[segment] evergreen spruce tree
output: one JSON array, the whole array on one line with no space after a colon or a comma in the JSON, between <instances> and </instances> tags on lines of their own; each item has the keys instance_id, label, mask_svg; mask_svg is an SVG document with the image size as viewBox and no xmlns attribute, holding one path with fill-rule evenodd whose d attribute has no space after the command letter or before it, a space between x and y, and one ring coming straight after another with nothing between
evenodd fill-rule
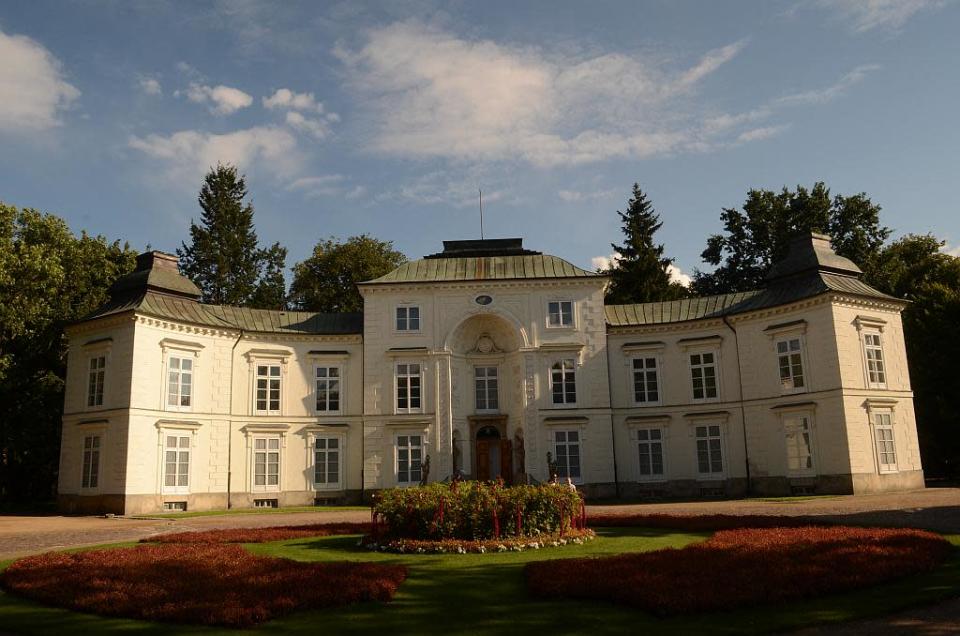
<instances>
[{"instance_id":1,"label":"evergreen spruce tree","mask_svg":"<svg viewBox=\"0 0 960 636\"><path fill-rule=\"evenodd\" d=\"M618 211L622 224L624 239L623 245L611 244L616 258L609 271L612 281L606 297L607 304L624 304L671 300L684 297L687 293L683 286L670 280L668 269L674 259L664 257L664 245L654 244L654 234L661 228L662 222L645 194L635 182L633 193L625 212Z\"/></svg>"},{"instance_id":2,"label":"evergreen spruce tree","mask_svg":"<svg viewBox=\"0 0 960 636\"><path fill-rule=\"evenodd\" d=\"M198 199L202 211L200 223L190 222L191 245L184 242L178 252L181 272L201 288L203 301L209 303L279 309L284 306L285 290L283 272L286 250L277 243L266 249L260 249L253 223L253 206L244 200L248 194L244 178L234 166L219 164L206 175Z\"/></svg>"}]
</instances>

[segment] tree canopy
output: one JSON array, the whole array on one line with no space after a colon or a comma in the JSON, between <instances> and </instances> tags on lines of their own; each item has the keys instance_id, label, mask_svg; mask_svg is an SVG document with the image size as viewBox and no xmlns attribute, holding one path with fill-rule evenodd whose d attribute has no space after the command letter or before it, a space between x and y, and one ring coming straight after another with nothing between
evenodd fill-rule
<instances>
[{"instance_id":1,"label":"tree canopy","mask_svg":"<svg viewBox=\"0 0 960 636\"><path fill-rule=\"evenodd\" d=\"M209 303L279 309L285 306L285 284L283 274L287 250L276 243L267 248L260 248L253 222L254 208L249 202L243 202L248 194L245 181L234 166L219 164L206 175L197 200L202 210L200 224L191 221L190 232L191 242L177 249L181 272L196 283L202 292L202 301Z\"/></svg>"},{"instance_id":2,"label":"tree canopy","mask_svg":"<svg viewBox=\"0 0 960 636\"><path fill-rule=\"evenodd\" d=\"M711 272L696 271L692 290L701 295L744 291L761 287L771 264L784 256L791 237L800 232L819 231L830 235L836 252L854 261L865 271L870 271L877 255L890 234L890 229L880 224L880 206L873 203L865 193L849 196L837 195L832 197L824 183L818 182L810 189L799 186L792 191L785 187L779 193L769 190L751 189L741 209L727 208L722 210L723 233L710 236L701 255L705 262L718 267Z\"/></svg>"},{"instance_id":3,"label":"tree canopy","mask_svg":"<svg viewBox=\"0 0 960 636\"><path fill-rule=\"evenodd\" d=\"M290 290L290 303L299 310L326 312L360 312L363 306L362 299L356 287L357 283L384 275L408 260L402 253L393 249L392 242L379 240L365 234L352 237L343 242L333 237L321 241L315 246L311 256L293 267L293 280Z\"/></svg>"},{"instance_id":4,"label":"tree canopy","mask_svg":"<svg viewBox=\"0 0 960 636\"><path fill-rule=\"evenodd\" d=\"M623 244L611 243L615 257L608 272L612 280L605 299L608 304L629 304L676 299L687 295L687 289L671 280L668 269L674 260L664 256L664 246L654 242L654 235L663 226L659 216L639 184L635 183L625 212L617 211L622 224Z\"/></svg>"}]
</instances>

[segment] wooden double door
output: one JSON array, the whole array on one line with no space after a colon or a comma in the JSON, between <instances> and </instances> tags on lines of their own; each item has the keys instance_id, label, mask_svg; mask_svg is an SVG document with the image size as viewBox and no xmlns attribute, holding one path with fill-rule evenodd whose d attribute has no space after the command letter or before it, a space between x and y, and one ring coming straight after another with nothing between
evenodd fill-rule
<instances>
[{"instance_id":1,"label":"wooden double door","mask_svg":"<svg viewBox=\"0 0 960 636\"><path fill-rule=\"evenodd\" d=\"M488 416L471 418L471 430L473 439L475 464L474 477L479 480L484 481L494 480L501 478L508 484L512 483L513 477L513 443L506 435L506 416Z\"/></svg>"}]
</instances>

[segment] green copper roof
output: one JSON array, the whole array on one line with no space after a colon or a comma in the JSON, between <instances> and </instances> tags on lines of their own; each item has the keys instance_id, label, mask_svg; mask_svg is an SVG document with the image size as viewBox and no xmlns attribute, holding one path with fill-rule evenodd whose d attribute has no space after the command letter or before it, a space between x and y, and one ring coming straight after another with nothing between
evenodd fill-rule
<instances>
[{"instance_id":1,"label":"green copper roof","mask_svg":"<svg viewBox=\"0 0 960 636\"><path fill-rule=\"evenodd\" d=\"M760 293L756 291L692 298L666 302L657 302L623 305L609 305L605 307L607 325L612 326L628 326L680 322L721 316L726 314L730 308Z\"/></svg>"},{"instance_id":2,"label":"green copper roof","mask_svg":"<svg viewBox=\"0 0 960 636\"><path fill-rule=\"evenodd\" d=\"M598 274L580 268L556 256L540 254L509 255L508 256L428 258L408 262L379 278L361 283L362 285L375 284L430 282L494 280L580 278L596 278Z\"/></svg>"}]
</instances>

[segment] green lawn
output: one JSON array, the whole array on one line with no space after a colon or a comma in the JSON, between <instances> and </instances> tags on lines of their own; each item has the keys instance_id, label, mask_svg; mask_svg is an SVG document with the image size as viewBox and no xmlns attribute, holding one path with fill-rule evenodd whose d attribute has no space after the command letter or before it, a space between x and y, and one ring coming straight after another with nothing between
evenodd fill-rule
<instances>
[{"instance_id":1,"label":"green lawn","mask_svg":"<svg viewBox=\"0 0 960 636\"><path fill-rule=\"evenodd\" d=\"M847 620L881 615L906 607L960 595L960 550L935 572L867 590L782 606L705 615L689 618L658 619L634 610L606 603L536 601L528 597L522 580L522 565L532 560L607 554L682 546L701 539L706 535L634 528L599 529L599 538L581 546L568 546L516 553L453 555L404 555L371 553L356 546L357 537L326 537L247 546L256 553L307 561L370 560L404 563L410 567L409 577L391 604L358 604L343 609L300 613L263 625L253 632L291 634L323 632L333 634L388 633L411 634L500 634L559 633L736 634L787 630L818 622ZM31 634L63 633L164 634L171 632L171 626L124 620L106 619L44 607L0 593L0 625L4 632ZM178 633L233 633L237 631L176 627ZM960 536L950 536L954 545L960 546Z\"/></svg>"},{"instance_id":2,"label":"green lawn","mask_svg":"<svg viewBox=\"0 0 960 636\"><path fill-rule=\"evenodd\" d=\"M370 511L370 506L301 506L297 507L265 508L237 508L226 510L195 511L133 515L134 519L179 519L196 517L247 514L278 514L312 512Z\"/></svg>"}]
</instances>

